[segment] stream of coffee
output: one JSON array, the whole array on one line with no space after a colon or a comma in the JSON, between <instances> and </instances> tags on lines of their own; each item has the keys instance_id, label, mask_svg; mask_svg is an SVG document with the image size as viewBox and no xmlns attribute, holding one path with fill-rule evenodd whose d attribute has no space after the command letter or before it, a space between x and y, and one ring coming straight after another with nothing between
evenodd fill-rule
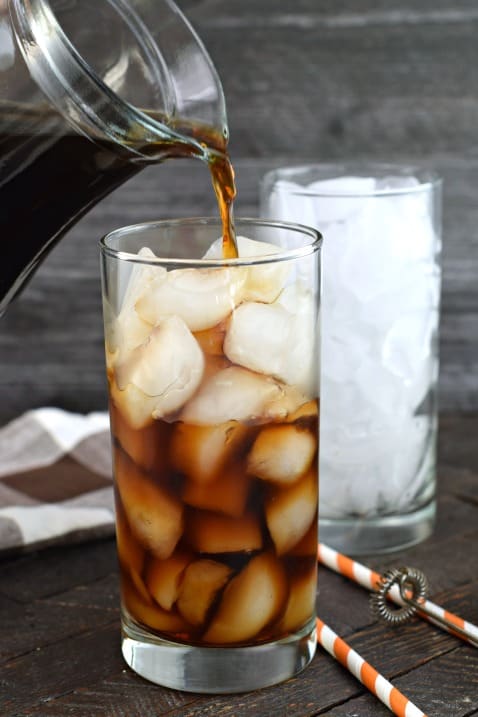
<instances>
[{"instance_id":1,"label":"stream of coffee","mask_svg":"<svg viewBox=\"0 0 478 717\"><path fill-rule=\"evenodd\" d=\"M196 139L196 144L185 141L165 140L146 144L136 137L129 144L141 150L143 157L134 155L118 144L101 139L93 141L72 130L58 114L49 109L2 102L0 106L0 234L2 238L3 261L0 276L0 316L32 274L50 249L96 203L147 165L161 162L168 157L200 157L208 163L223 225L223 256L228 259L237 256L232 207L235 194L234 174L227 150L227 140L218 132L204 126L178 123L173 128L178 134Z\"/></svg>"},{"instance_id":2,"label":"stream of coffee","mask_svg":"<svg viewBox=\"0 0 478 717\"><path fill-rule=\"evenodd\" d=\"M238 256L233 217L233 204L236 194L233 167L227 149L227 139L215 129L199 124L193 124L179 120L170 126L179 135L193 138L204 149L204 154L199 155L197 147L186 142L173 141L153 143L142 147L142 151L151 156L154 161L161 161L167 157L200 157L207 162L218 204L219 214L222 222L223 242L223 259L232 259ZM162 117L153 113L147 113L161 121L165 121Z\"/></svg>"}]
</instances>

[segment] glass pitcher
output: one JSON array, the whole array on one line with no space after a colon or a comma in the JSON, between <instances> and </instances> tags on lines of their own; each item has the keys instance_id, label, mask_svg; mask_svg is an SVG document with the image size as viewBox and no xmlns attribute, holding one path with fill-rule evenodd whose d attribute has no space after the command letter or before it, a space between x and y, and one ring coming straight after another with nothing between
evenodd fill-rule
<instances>
[{"instance_id":1,"label":"glass pitcher","mask_svg":"<svg viewBox=\"0 0 478 717\"><path fill-rule=\"evenodd\" d=\"M224 97L217 73L200 39L172 0L0 0L0 231L4 260L0 275L0 315L57 240L98 201L146 165L173 156L195 156L210 162L211 154L225 152L228 137Z\"/></svg>"}]
</instances>

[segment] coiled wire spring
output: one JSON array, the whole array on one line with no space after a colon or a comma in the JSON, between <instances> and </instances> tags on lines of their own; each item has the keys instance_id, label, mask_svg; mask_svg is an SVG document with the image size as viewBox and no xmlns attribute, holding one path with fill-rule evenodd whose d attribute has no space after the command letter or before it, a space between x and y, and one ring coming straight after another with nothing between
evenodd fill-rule
<instances>
[{"instance_id":1,"label":"coiled wire spring","mask_svg":"<svg viewBox=\"0 0 478 717\"><path fill-rule=\"evenodd\" d=\"M378 617L393 626L401 625L411 619L424 601L428 592L428 581L423 572L415 568L404 567L389 570L383 574L376 592L372 593L370 597L370 604L372 612ZM398 586L404 605L398 608L391 606L387 599L387 595L394 585Z\"/></svg>"}]
</instances>

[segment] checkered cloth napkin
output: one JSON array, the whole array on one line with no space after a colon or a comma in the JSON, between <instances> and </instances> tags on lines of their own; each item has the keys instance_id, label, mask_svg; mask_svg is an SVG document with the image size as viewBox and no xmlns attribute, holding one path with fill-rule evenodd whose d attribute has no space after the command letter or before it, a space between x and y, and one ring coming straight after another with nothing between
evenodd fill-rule
<instances>
[{"instance_id":1,"label":"checkered cloth napkin","mask_svg":"<svg viewBox=\"0 0 478 717\"><path fill-rule=\"evenodd\" d=\"M109 417L107 413L94 413L84 416L53 408L42 408L30 411L0 429L0 552L37 548L57 542L73 542L114 533L114 509L109 428Z\"/></svg>"}]
</instances>

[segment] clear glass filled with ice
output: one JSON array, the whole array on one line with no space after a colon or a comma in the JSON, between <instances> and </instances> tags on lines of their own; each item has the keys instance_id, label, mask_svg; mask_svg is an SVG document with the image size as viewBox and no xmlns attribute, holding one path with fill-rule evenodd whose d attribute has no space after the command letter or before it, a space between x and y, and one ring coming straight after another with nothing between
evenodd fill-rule
<instances>
[{"instance_id":1,"label":"clear glass filled with ice","mask_svg":"<svg viewBox=\"0 0 478 717\"><path fill-rule=\"evenodd\" d=\"M324 267L321 371L322 401L320 466L321 474L320 528L322 541L345 553L358 554L395 550L425 539L433 529L435 510L435 465L437 422L438 341L440 285L441 218L441 182L435 174L414 167L367 163L338 165L323 164L284 168L268 173L261 186L261 215L318 226L324 235L323 262Z\"/></svg>"},{"instance_id":2,"label":"clear glass filled with ice","mask_svg":"<svg viewBox=\"0 0 478 717\"><path fill-rule=\"evenodd\" d=\"M101 241L106 356L116 492L117 542L121 580L123 656L132 669L151 681L181 690L216 693L252 690L287 679L307 666L315 652L315 617L318 484L318 430L319 408L318 353L320 266L320 234L303 226L258 220L237 220L239 259L222 259L221 224L212 218L155 222L118 229Z\"/></svg>"}]
</instances>

